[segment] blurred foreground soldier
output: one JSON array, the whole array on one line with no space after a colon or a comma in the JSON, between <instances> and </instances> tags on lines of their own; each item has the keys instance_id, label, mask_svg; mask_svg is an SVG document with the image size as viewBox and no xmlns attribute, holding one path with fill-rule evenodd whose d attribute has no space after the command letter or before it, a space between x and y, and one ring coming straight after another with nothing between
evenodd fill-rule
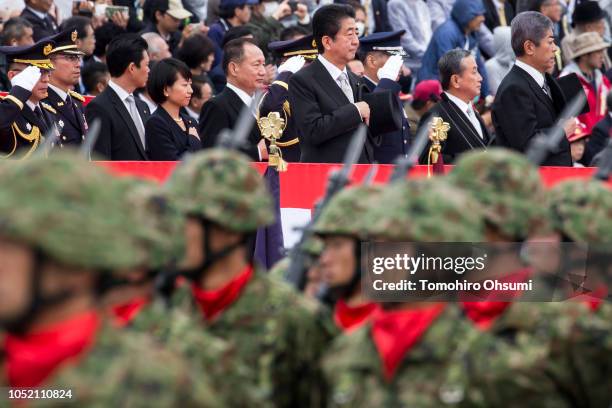
<instances>
[{"instance_id":1,"label":"blurred foreground soldier","mask_svg":"<svg viewBox=\"0 0 612 408\"><path fill-rule=\"evenodd\" d=\"M259 110L259 117L265 117L271 112L278 112L285 121L285 128L281 138L275 143L280 147L284 159L289 162L300 162L300 152L298 132L289 102L289 79L304 66L315 60L318 54L312 34L301 38L282 41L276 41L268 44L268 49L281 57L281 63L277 70L278 74L276 78L268 88L268 92L263 97Z\"/></svg>"},{"instance_id":2,"label":"blurred foreground soldier","mask_svg":"<svg viewBox=\"0 0 612 408\"><path fill-rule=\"evenodd\" d=\"M302 273L306 274L306 281L303 293L305 297L316 299L320 292L323 284L321 268L319 259L324 248L324 244L322 240L316 237L312 237L304 243L303 249L307 256L304 265L304 270ZM285 282L290 264L290 258L286 257L277 262L269 271L269 275ZM335 330L330 331L335 333Z\"/></svg>"},{"instance_id":3,"label":"blurred foreground soldier","mask_svg":"<svg viewBox=\"0 0 612 408\"><path fill-rule=\"evenodd\" d=\"M382 186L359 186L343 190L335 196L328 206L324 208L318 221L313 227L313 232L325 241L325 247L319 259L323 281L326 286L325 301L331 303L334 308L334 322L339 329L345 332L360 327L378 310L378 305L366 298L362 290L361 249L361 241L367 240L371 219L366 217L368 210L380 202L382 191Z\"/></svg>"},{"instance_id":4,"label":"blurred foreground soldier","mask_svg":"<svg viewBox=\"0 0 612 408\"><path fill-rule=\"evenodd\" d=\"M512 22L512 47L517 58L515 65L502 81L498 89L492 111L492 117L496 132L496 144L521 152L526 152L533 138L540 132L545 132L554 125L566 102L561 88L549 73L554 67L556 46L554 41L552 21L538 12L524 12L516 16ZM542 165L551 166L573 166L567 139L563 139L554 153L548 156ZM564 128L566 135L570 135L574 132L576 124L574 118L569 118Z\"/></svg>"},{"instance_id":5,"label":"blurred foreground soldier","mask_svg":"<svg viewBox=\"0 0 612 408\"><path fill-rule=\"evenodd\" d=\"M409 151L410 127L398 96L401 90L401 85L397 82L402 71L404 51L400 43L404 30L390 32L379 32L363 37L360 41L358 56L364 65L364 83L370 92L375 92L381 90L387 90L392 92L398 108L402 113L402 125L401 130L381 135L380 145L374 146L374 158L376 162L383 164L391 164L399 156L405 156Z\"/></svg>"},{"instance_id":6,"label":"blurred foreground soldier","mask_svg":"<svg viewBox=\"0 0 612 408\"><path fill-rule=\"evenodd\" d=\"M459 362L453 357L475 331L461 316L461 311L452 304L432 302L405 302L401 303L382 303L382 309L373 315L370 322L353 332L336 339L326 356L324 363L325 376L331 388L328 403L331 407L343 406L360 407L387 406L441 407L454 402L448 394L450 374L463 374L460 385L471 380ZM477 242L482 239L483 221L475 210L477 203L467 195L438 178L406 181L385 189L379 201L389 204L385 206L371 206L364 218L371 220L370 238L378 241L399 242Z\"/></svg>"},{"instance_id":7,"label":"blurred foreground soldier","mask_svg":"<svg viewBox=\"0 0 612 408\"><path fill-rule=\"evenodd\" d=\"M44 140L45 133L49 131L55 122L56 109L42 101L48 96L49 74L54 68L49 58L54 46L54 42L50 40L44 40L31 46L17 47L0 47L0 53L7 55L8 65L8 71L7 75L12 85L11 92L0 103L0 158L28 157L35 151Z\"/></svg>"},{"instance_id":8,"label":"blurred foreground soldier","mask_svg":"<svg viewBox=\"0 0 612 408\"><path fill-rule=\"evenodd\" d=\"M187 243L186 260L181 264L182 272L189 280L191 285L175 295L183 298L188 308L198 315L210 333L230 342L236 349L237 354L256 372L252 382L261 388L266 399L281 407L319 406L323 404L320 386L319 357L327 340L327 334L320 325L318 305L294 293L288 286L269 277L253 265L252 241L257 228L273 222L272 200L260 175L250 165L247 157L235 152L212 149L187 158L174 172L167 184L169 196L188 220L185 231Z\"/></svg>"},{"instance_id":9,"label":"blurred foreground soldier","mask_svg":"<svg viewBox=\"0 0 612 408\"><path fill-rule=\"evenodd\" d=\"M441 95L441 101L432 108L421 120L421 125L425 124L430 117L439 117L450 126L446 139L442 144L443 163L450 164L463 152L475 149L486 149L491 139L484 123L473 104L473 100L480 95L483 78L479 73L476 61L471 52L461 49L454 49L444 54L438 64L440 74L441 84L444 91ZM421 163L428 163L428 154L429 148L426 148L421 158Z\"/></svg>"},{"instance_id":10,"label":"blurred foreground soldier","mask_svg":"<svg viewBox=\"0 0 612 408\"><path fill-rule=\"evenodd\" d=\"M45 101L57 111L56 122L60 131L60 137L57 144L60 148L70 145L80 145L85 138L88 126L84 113L83 105L84 97L72 90L79 82L81 70L81 64L84 53L77 48L76 42L78 38L77 30L68 30L54 36L55 47L49 56L55 68L50 74L48 96Z\"/></svg>"},{"instance_id":11,"label":"blurred foreground soldier","mask_svg":"<svg viewBox=\"0 0 612 408\"><path fill-rule=\"evenodd\" d=\"M100 301L109 288L123 285L130 272L146 264L147 253L140 245L140 238L147 232L141 224L134 222L126 202L120 199L118 185L102 168L69 155L59 153L48 159L37 158L2 170L5 182L0 187L0 291L0 321L7 332L2 347L4 377L11 388L48 386L73 392L71 398L86 406L100 405L141 406L222 406L204 376L177 354L166 351L146 335L116 331L104 315ZM45 400L49 406L58 406L58 400ZM28 183L12 183L16 179L28 180Z\"/></svg>"}]
</instances>

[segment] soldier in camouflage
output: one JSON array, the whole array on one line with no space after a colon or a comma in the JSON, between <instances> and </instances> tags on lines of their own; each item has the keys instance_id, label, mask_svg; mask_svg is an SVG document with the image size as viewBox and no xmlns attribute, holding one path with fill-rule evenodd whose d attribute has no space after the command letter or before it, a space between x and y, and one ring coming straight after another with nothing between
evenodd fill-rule
<instances>
[{"instance_id":1,"label":"soldier in camouflage","mask_svg":"<svg viewBox=\"0 0 612 408\"><path fill-rule=\"evenodd\" d=\"M138 240L147 233L130 216L131 212L119 197L122 191L102 168L63 152L48 160L37 158L23 163L5 164L0 191L0 293L0 321L7 332L3 344L3 376L10 387L45 387L68 390L80 406L224 406L205 374L178 354L164 349L149 336L137 333L117 332L105 318L100 306L100 298L110 286L121 284L125 277L125 272L146 264L147 251ZM65 400L39 400L40 405L58 406L64 404ZM28 183L12 183L16 179L28 180Z\"/></svg>"},{"instance_id":2,"label":"soldier in camouflage","mask_svg":"<svg viewBox=\"0 0 612 408\"><path fill-rule=\"evenodd\" d=\"M251 240L258 227L267 225L273 221L272 200L260 175L251 167L248 158L236 152L214 149L187 158L174 172L167 184L167 191L172 201L186 217L186 257L180 268L191 284L178 289L172 302L195 311L210 333L230 342L235 348L238 354L256 373L252 381L263 391L263 395L277 407L321 406L324 397L319 370L319 357L330 336L324 331L319 305L295 293L286 285L270 278L253 265Z\"/></svg>"}]
</instances>

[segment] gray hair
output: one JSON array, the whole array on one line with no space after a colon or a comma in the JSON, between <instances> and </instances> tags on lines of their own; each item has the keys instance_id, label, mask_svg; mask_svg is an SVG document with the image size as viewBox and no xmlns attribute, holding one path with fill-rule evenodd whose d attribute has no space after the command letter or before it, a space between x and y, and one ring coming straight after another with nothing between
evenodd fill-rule
<instances>
[{"instance_id":1,"label":"gray hair","mask_svg":"<svg viewBox=\"0 0 612 408\"><path fill-rule=\"evenodd\" d=\"M519 57L525 55L524 45L526 41L530 41L537 45L546 37L548 30L553 30L553 23L549 18L538 12L533 11L521 12L512 20L511 27L511 38L512 48L516 56Z\"/></svg>"},{"instance_id":2,"label":"gray hair","mask_svg":"<svg viewBox=\"0 0 612 408\"><path fill-rule=\"evenodd\" d=\"M166 41L157 33L152 32L149 32L141 34L141 36L147 43L149 53L152 54L157 53L161 51L161 49L158 45L161 43L158 41Z\"/></svg>"},{"instance_id":3,"label":"gray hair","mask_svg":"<svg viewBox=\"0 0 612 408\"><path fill-rule=\"evenodd\" d=\"M462 73L464 68L462 62L464 59L473 55L470 51L459 48L455 48L445 53L438 62L438 67L440 80L443 90L448 90L450 86L450 82L452 75L458 75Z\"/></svg>"}]
</instances>

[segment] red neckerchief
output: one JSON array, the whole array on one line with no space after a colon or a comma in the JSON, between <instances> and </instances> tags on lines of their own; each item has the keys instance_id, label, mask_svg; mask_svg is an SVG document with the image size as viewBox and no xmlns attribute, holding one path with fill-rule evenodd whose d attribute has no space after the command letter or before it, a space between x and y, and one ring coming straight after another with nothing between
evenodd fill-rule
<instances>
[{"instance_id":1,"label":"red neckerchief","mask_svg":"<svg viewBox=\"0 0 612 408\"><path fill-rule=\"evenodd\" d=\"M357 328L367 321L367 319L371 316L373 312L379 309L379 305L372 302L368 302L354 307L348 306L344 300L340 299L336 303L334 310L334 321L337 326L344 331L348 331Z\"/></svg>"},{"instance_id":2,"label":"red neckerchief","mask_svg":"<svg viewBox=\"0 0 612 408\"><path fill-rule=\"evenodd\" d=\"M195 284L192 284L192 293L198 305L206 320L212 321L237 299L245 286L250 280L253 275L253 269L252 265L248 265L242 272L231 281L224 286L218 289L209 291L202 289Z\"/></svg>"},{"instance_id":3,"label":"red neckerchief","mask_svg":"<svg viewBox=\"0 0 612 408\"><path fill-rule=\"evenodd\" d=\"M11 387L23 388L28 387L36 387L40 385L63 363L81 356L93 343L100 324L100 318L95 312L89 311L65 321L48 326L34 333L30 333L23 336L16 336L8 334L5 339L4 347L6 354L6 366L7 378Z\"/></svg>"},{"instance_id":4,"label":"red neckerchief","mask_svg":"<svg viewBox=\"0 0 612 408\"><path fill-rule=\"evenodd\" d=\"M472 301L463 301L461 305L467 317L481 330L488 330L493 324L498 317L502 315L512 302L502 301L482 301L478 302ZM532 272L531 268L524 268L503 278L498 279L506 282L523 282L528 279ZM513 294L514 298L520 296L521 292L518 291ZM490 295L495 292L492 291L487 294Z\"/></svg>"},{"instance_id":5,"label":"red neckerchief","mask_svg":"<svg viewBox=\"0 0 612 408\"><path fill-rule=\"evenodd\" d=\"M402 310L394 311L385 311L381 310L372 317L372 323L371 332L373 340L383 363L384 377L390 382L404 357L421 338L426 331L444 309L445 304L437 304L433 306L421 309Z\"/></svg>"},{"instance_id":6,"label":"red neckerchief","mask_svg":"<svg viewBox=\"0 0 612 408\"><path fill-rule=\"evenodd\" d=\"M114 319L114 323L119 327L123 327L127 326L150 301L150 299L146 297L141 298L137 298L127 303L119 305L113 306L111 312Z\"/></svg>"}]
</instances>

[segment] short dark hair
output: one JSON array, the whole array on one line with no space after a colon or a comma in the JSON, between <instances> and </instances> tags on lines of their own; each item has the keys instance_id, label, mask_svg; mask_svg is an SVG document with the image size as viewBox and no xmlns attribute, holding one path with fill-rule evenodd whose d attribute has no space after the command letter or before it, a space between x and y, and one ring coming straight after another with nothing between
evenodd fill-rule
<instances>
[{"instance_id":1,"label":"short dark hair","mask_svg":"<svg viewBox=\"0 0 612 408\"><path fill-rule=\"evenodd\" d=\"M225 34L222 40L221 46L223 47L229 42L235 39L241 38L249 35L253 35L253 31L249 27L245 26L236 26L230 28Z\"/></svg>"},{"instance_id":2,"label":"short dark hair","mask_svg":"<svg viewBox=\"0 0 612 408\"><path fill-rule=\"evenodd\" d=\"M202 81L197 80L193 80L192 83L192 91L193 89L192 97L195 98L202 98L202 87L207 83Z\"/></svg>"},{"instance_id":3,"label":"short dark hair","mask_svg":"<svg viewBox=\"0 0 612 408\"><path fill-rule=\"evenodd\" d=\"M291 27L284 28L281 32L279 38L280 41L284 41L289 40L295 38L299 36L305 36L309 34L308 29L307 31L304 27L298 26L289 26Z\"/></svg>"},{"instance_id":4,"label":"short dark hair","mask_svg":"<svg viewBox=\"0 0 612 408\"><path fill-rule=\"evenodd\" d=\"M312 23L313 27L313 34L319 53L324 53L324 48L322 42L322 38L325 36L333 37L334 39L341 27L341 20L348 18L355 18L355 14L354 10L351 6L344 4L329 4L318 9L314 14Z\"/></svg>"},{"instance_id":5,"label":"short dark hair","mask_svg":"<svg viewBox=\"0 0 612 408\"><path fill-rule=\"evenodd\" d=\"M145 0L143 7L143 17L145 22L152 22L153 24L157 24L157 21L155 15L158 10L164 13L169 9L169 0Z\"/></svg>"},{"instance_id":6,"label":"short dark hair","mask_svg":"<svg viewBox=\"0 0 612 408\"><path fill-rule=\"evenodd\" d=\"M147 83L147 90L149 95L154 102L158 104L165 102L167 98L164 94L164 89L167 87L171 87L179 78L179 76L187 80L191 80L192 76L191 72L185 63L175 58L167 58L157 62L152 68Z\"/></svg>"},{"instance_id":7,"label":"short dark hair","mask_svg":"<svg viewBox=\"0 0 612 408\"><path fill-rule=\"evenodd\" d=\"M536 46L540 44L542 40L546 37L547 31L553 29L553 23L549 18L538 12L534 11L529 11L518 14L512 21L511 26L511 46L517 58L525 55L524 43L527 41L532 41Z\"/></svg>"},{"instance_id":8,"label":"short dark hair","mask_svg":"<svg viewBox=\"0 0 612 408\"><path fill-rule=\"evenodd\" d=\"M84 66L81 73L83 84L87 93L91 93L95 88L98 83L108 74L108 70L106 64L99 62L95 61L91 61Z\"/></svg>"},{"instance_id":9,"label":"short dark hair","mask_svg":"<svg viewBox=\"0 0 612 408\"><path fill-rule=\"evenodd\" d=\"M127 33L113 39L108 46L106 54L106 61L111 77L120 77L126 70L130 64L133 63L140 68L140 65L143 60L143 52L147 50L148 47L146 42L142 37L137 34L131 33Z\"/></svg>"},{"instance_id":10,"label":"short dark hair","mask_svg":"<svg viewBox=\"0 0 612 408\"><path fill-rule=\"evenodd\" d=\"M223 56L222 67L225 74L227 75L228 66L230 62L241 62L244 56L245 45L249 44L257 46L253 40L248 38L239 38L230 41L226 44L223 50Z\"/></svg>"},{"instance_id":11,"label":"short dark hair","mask_svg":"<svg viewBox=\"0 0 612 408\"><path fill-rule=\"evenodd\" d=\"M235 15L235 11L236 7L241 9L248 5L246 3L244 4L239 6L235 6L225 7L219 6L218 12L218 16L221 18L226 19L233 18Z\"/></svg>"},{"instance_id":12,"label":"short dark hair","mask_svg":"<svg viewBox=\"0 0 612 408\"><path fill-rule=\"evenodd\" d=\"M177 50L176 57L180 60L186 63L187 66L191 69L198 68L202 63L206 61L211 54L215 52L214 43L205 35L200 33L196 33L184 40L182 46Z\"/></svg>"},{"instance_id":13,"label":"short dark hair","mask_svg":"<svg viewBox=\"0 0 612 408\"><path fill-rule=\"evenodd\" d=\"M69 18L62 23L60 27L60 31L72 30L76 30L77 32L78 39L86 38L87 34L87 27L89 26L93 29L92 22L90 18L82 16L74 16Z\"/></svg>"},{"instance_id":14,"label":"short dark hair","mask_svg":"<svg viewBox=\"0 0 612 408\"><path fill-rule=\"evenodd\" d=\"M464 59L473 55L470 51L460 48L456 48L445 53L438 62L438 66L441 85L444 91L449 89L452 75L459 75L463 72L464 68L462 63Z\"/></svg>"},{"instance_id":15,"label":"short dark hair","mask_svg":"<svg viewBox=\"0 0 612 408\"><path fill-rule=\"evenodd\" d=\"M1 45L11 45L11 40L18 40L22 38L25 34L25 28L33 28L32 24L27 20L23 18L19 17L14 17L9 19L4 23L3 30L1 36Z\"/></svg>"},{"instance_id":16,"label":"short dark hair","mask_svg":"<svg viewBox=\"0 0 612 408\"><path fill-rule=\"evenodd\" d=\"M107 48L109 44L114 38L126 33L126 30L120 27L109 21L94 30L94 34L96 39L96 42L94 50L94 55L98 57L102 57L106 55Z\"/></svg>"}]
</instances>

